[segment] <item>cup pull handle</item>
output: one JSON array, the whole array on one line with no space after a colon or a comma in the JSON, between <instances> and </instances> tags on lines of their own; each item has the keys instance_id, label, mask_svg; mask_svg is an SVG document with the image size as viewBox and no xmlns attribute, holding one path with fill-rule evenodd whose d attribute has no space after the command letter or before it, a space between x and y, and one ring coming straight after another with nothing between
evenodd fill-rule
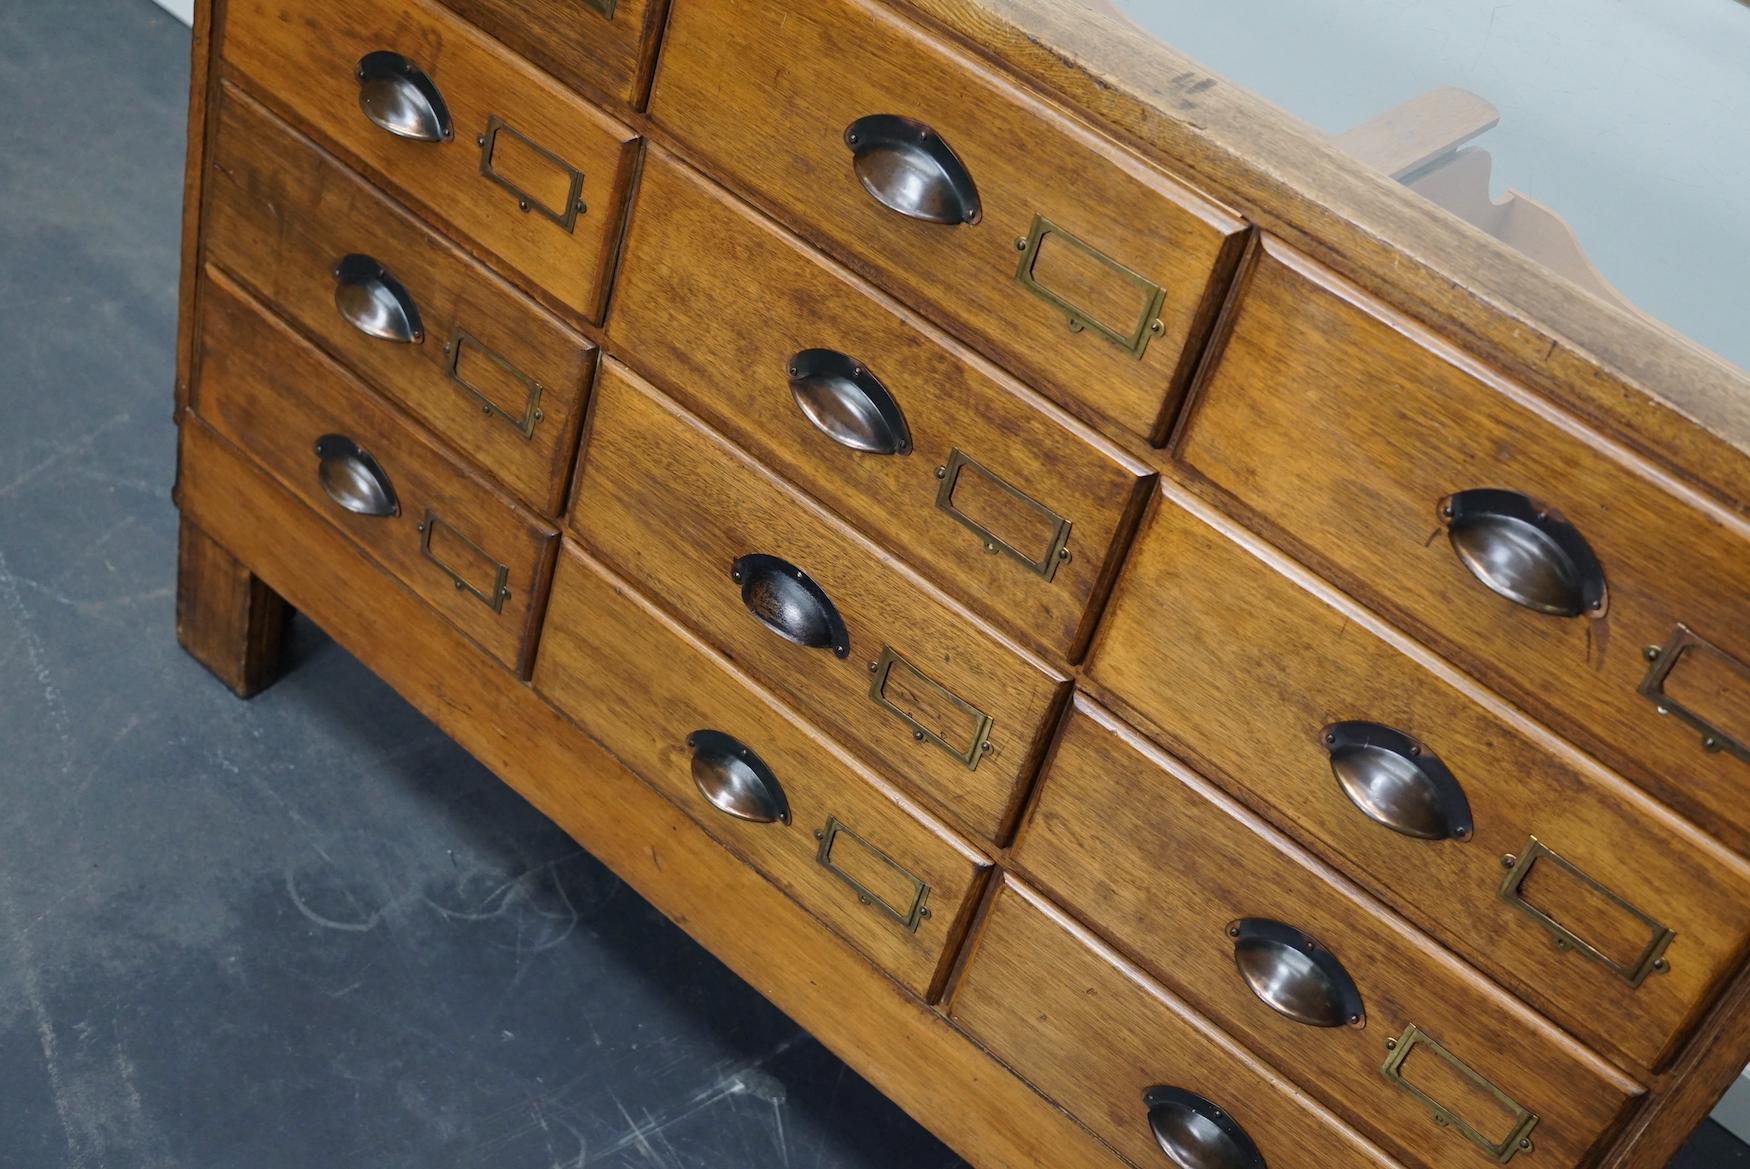
<instances>
[{"instance_id":1,"label":"cup pull handle","mask_svg":"<svg viewBox=\"0 0 1750 1169\"><path fill-rule=\"evenodd\" d=\"M928 126L915 120L891 114L879 114L859 118L846 129L844 138L853 155L853 169L866 191L881 204L910 219L948 225L977 224L982 212L973 178L946 142Z\"/></svg>"},{"instance_id":2,"label":"cup pull handle","mask_svg":"<svg viewBox=\"0 0 1750 1169\"><path fill-rule=\"evenodd\" d=\"M318 459L318 480L326 494L337 504L349 512L368 517L385 518L398 515L400 510L396 494L386 474L374 458L348 437L340 434L325 434L315 443L315 453Z\"/></svg>"},{"instance_id":3,"label":"cup pull handle","mask_svg":"<svg viewBox=\"0 0 1750 1169\"><path fill-rule=\"evenodd\" d=\"M1603 570L1591 547L1575 527L1522 493L1493 488L1463 490L1440 501L1439 514L1447 528L1451 546L1467 570L1486 587L1510 601L1537 612L1565 617L1604 615L1608 595Z\"/></svg>"},{"instance_id":4,"label":"cup pull handle","mask_svg":"<svg viewBox=\"0 0 1750 1169\"><path fill-rule=\"evenodd\" d=\"M1436 755L1411 736L1380 724L1363 721L1345 721L1324 727L1320 740L1329 754L1332 770L1345 795L1368 819L1401 834L1422 839L1469 841L1475 828L1463 787Z\"/></svg>"},{"instance_id":5,"label":"cup pull handle","mask_svg":"<svg viewBox=\"0 0 1750 1169\"><path fill-rule=\"evenodd\" d=\"M453 137L452 119L440 92L430 78L405 56L389 51L374 51L361 58L355 70L361 110L370 121L389 133L406 139L430 142L445 142Z\"/></svg>"},{"instance_id":6,"label":"cup pull handle","mask_svg":"<svg viewBox=\"0 0 1750 1169\"><path fill-rule=\"evenodd\" d=\"M854 450L878 454L907 454L911 448L909 430L899 406L887 389L864 364L842 353L827 349L804 349L791 358L788 368L790 389L798 408L814 427L840 445Z\"/></svg>"},{"instance_id":7,"label":"cup pull handle","mask_svg":"<svg viewBox=\"0 0 1750 1169\"><path fill-rule=\"evenodd\" d=\"M828 648L839 658L848 657L850 650L847 628L829 597L803 570L775 556L751 554L738 558L731 566L730 578L740 586L743 604L755 619L783 638L808 648Z\"/></svg>"},{"instance_id":8,"label":"cup pull handle","mask_svg":"<svg viewBox=\"0 0 1750 1169\"><path fill-rule=\"evenodd\" d=\"M790 811L784 790L769 766L754 752L732 736L716 730L702 729L689 734L686 741L692 753L691 774L701 794L717 809L732 817L756 823L790 823Z\"/></svg>"},{"instance_id":9,"label":"cup pull handle","mask_svg":"<svg viewBox=\"0 0 1750 1169\"><path fill-rule=\"evenodd\" d=\"M377 261L368 255L353 253L343 257L335 267L335 304L340 315L355 328L368 336L400 343L416 344L422 341L424 334L417 306L404 286Z\"/></svg>"},{"instance_id":10,"label":"cup pull handle","mask_svg":"<svg viewBox=\"0 0 1750 1169\"><path fill-rule=\"evenodd\" d=\"M1324 1028L1365 1026L1365 1012L1359 988L1334 954L1299 929L1281 922L1262 918L1246 918L1229 923L1226 931L1233 942L1236 967L1248 987L1261 1002L1286 1018L1306 1025Z\"/></svg>"},{"instance_id":11,"label":"cup pull handle","mask_svg":"<svg viewBox=\"0 0 1750 1169\"><path fill-rule=\"evenodd\" d=\"M1267 1169L1264 1159L1246 1132L1231 1116L1207 1099L1181 1088L1161 1085L1146 1089L1143 1099L1151 1132L1168 1161L1177 1169Z\"/></svg>"}]
</instances>

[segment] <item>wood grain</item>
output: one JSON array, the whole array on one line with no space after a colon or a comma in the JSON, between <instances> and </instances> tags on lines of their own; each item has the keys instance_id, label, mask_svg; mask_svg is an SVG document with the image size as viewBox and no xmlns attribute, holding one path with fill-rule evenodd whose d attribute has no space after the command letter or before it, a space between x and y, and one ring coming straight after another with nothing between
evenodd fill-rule
<instances>
[{"instance_id":1,"label":"wood grain","mask_svg":"<svg viewBox=\"0 0 1750 1169\"><path fill-rule=\"evenodd\" d=\"M209 268L203 294L202 366L193 408L222 434L246 450L282 482L511 669L526 674L558 532L454 456L277 320L217 271ZM326 434L346 435L378 461L399 499L399 513L390 517L359 516L329 500L319 481L315 442ZM424 553L421 526L433 521L432 552L483 592L491 593L493 568L501 564L507 571L501 612L456 583L445 567Z\"/></svg>"},{"instance_id":2,"label":"wood grain","mask_svg":"<svg viewBox=\"0 0 1750 1169\"><path fill-rule=\"evenodd\" d=\"M194 417L182 429L184 468L178 499L187 514L229 547L268 583L467 750L555 821L631 886L890 1098L980 1169L1123 1169L1110 1150L857 953L626 769L528 687L500 669L410 591L383 573L343 536Z\"/></svg>"},{"instance_id":3,"label":"wood grain","mask_svg":"<svg viewBox=\"0 0 1750 1169\"><path fill-rule=\"evenodd\" d=\"M595 322L602 316L636 159L637 135L445 10L426 0L336 6L319 0L228 0L223 52L228 68L247 79L250 91L478 252L501 262L503 274L573 318ZM398 52L412 60L440 91L454 121L454 138L441 144L398 138L373 124L361 113L355 67L364 54L382 50ZM519 211L518 196L482 174L480 137L493 115L582 174L582 212L570 231L535 211Z\"/></svg>"},{"instance_id":4,"label":"wood grain","mask_svg":"<svg viewBox=\"0 0 1750 1169\"><path fill-rule=\"evenodd\" d=\"M1663 1065L1743 958L1750 935L1750 865L1476 686L1405 637L1181 491L1167 485L1120 583L1090 662L1094 685L1168 743L1370 886L1423 927L1598 1048L1650 1069ZM1636 988L1600 964L1556 950L1544 929L1498 897L1502 855L1519 852L1533 835L1590 875L1677 932L1666 974L1655 974ZM1472 840L1431 842L1401 835L1365 819L1335 781L1320 734L1327 724L1354 718L1380 723L1416 737L1450 769L1466 793L1476 825Z\"/></svg>"},{"instance_id":5,"label":"wood grain","mask_svg":"<svg viewBox=\"0 0 1750 1169\"><path fill-rule=\"evenodd\" d=\"M712 170L825 242L836 256L972 340L1074 414L1144 436L1158 436L1190 377L1243 241L1241 221L1119 147L1087 130L896 15L890 8L863 0L815 0L779 5L750 0L681 1L672 10L651 99L651 118ZM1016 241L1027 237L1038 214L1167 291L1160 334L1140 360L1090 330L1070 332L1066 315L1019 284ZM976 183L984 217L974 226L948 227L906 219L875 202L858 184L843 135L852 120L886 112L927 122L962 160ZM1125 279L1108 276L1105 287L1126 286Z\"/></svg>"},{"instance_id":6,"label":"wood grain","mask_svg":"<svg viewBox=\"0 0 1750 1169\"><path fill-rule=\"evenodd\" d=\"M451 8L567 84L604 99L608 105L642 109L669 0L606 0L612 16L603 15L601 0L442 0Z\"/></svg>"},{"instance_id":7,"label":"wood grain","mask_svg":"<svg viewBox=\"0 0 1750 1169\"><path fill-rule=\"evenodd\" d=\"M1249 277L1227 341L1178 441L1180 459L1260 517L1281 540L1358 596L1413 628L1437 648L1741 851L1750 850L1750 764L1701 747L1700 735L1636 693L1648 667L1642 649L1665 643L1679 622L1750 664L1750 525L1693 494L1622 449L1604 443L1311 263L1272 242ZM1535 613L1496 596L1470 575L1444 538L1438 508L1444 496L1475 486L1523 492L1577 527L1603 564L1610 594L1604 617L1565 619ZM1749 685L1734 700L1750 722Z\"/></svg>"},{"instance_id":8,"label":"wood grain","mask_svg":"<svg viewBox=\"0 0 1750 1169\"><path fill-rule=\"evenodd\" d=\"M562 510L596 353L592 345L236 90L226 85L216 111L217 128L206 218L206 256L389 397L510 488L534 509L557 515ZM415 345L374 338L353 327L336 309L334 268L343 255L369 254L405 288L419 312L425 336ZM449 374L453 360L458 377L493 399L503 413L490 413ZM532 395L541 414L528 438L518 429ZM478 370L498 371L497 360L509 364L516 373L489 381Z\"/></svg>"},{"instance_id":9,"label":"wood grain","mask_svg":"<svg viewBox=\"0 0 1750 1169\"><path fill-rule=\"evenodd\" d=\"M209 134L208 117L219 39L215 34L218 0L201 0L193 5L193 22L190 55L189 99L182 198L173 416L179 419L187 406L195 373L196 334L198 326L197 293L199 278L205 176Z\"/></svg>"},{"instance_id":10,"label":"wood grain","mask_svg":"<svg viewBox=\"0 0 1750 1169\"><path fill-rule=\"evenodd\" d=\"M658 149L648 153L609 326L610 342L647 376L756 456L1018 637L1060 661L1079 654L1146 495L1148 476L1141 466L997 370ZM980 537L935 504L939 483L933 474L956 448L1071 524L1070 555L1049 581L1011 557L986 554ZM911 449L902 455L873 455L841 447L812 425L790 397L787 372L794 355L810 347L836 350L864 363L898 402L910 433ZM998 507L961 501L970 517L998 530L1028 532L1034 541L1022 549L1037 558L1044 550L1037 523L1000 526ZM765 291L758 299L746 295L751 283Z\"/></svg>"},{"instance_id":11,"label":"wood grain","mask_svg":"<svg viewBox=\"0 0 1750 1169\"><path fill-rule=\"evenodd\" d=\"M183 648L240 698L251 698L272 683L278 675L284 631L291 613L284 601L227 551L186 517L180 522L177 576L176 635Z\"/></svg>"},{"instance_id":12,"label":"wood grain","mask_svg":"<svg viewBox=\"0 0 1750 1169\"><path fill-rule=\"evenodd\" d=\"M1584 1166L1644 1090L1304 852L1177 761L1152 747L1109 714L1081 699L1061 732L1011 857L1013 865L1068 909L1117 943L1162 984L1405 1161L1437 1168L1461 1157L1467 1146L1459 1133L1435 1125L1423 1105L1379 1075L1386 1040L1416 1025L1540 1119L1533 1138L1540 1164ZM1360 991L1365 1013L1361 1026L1314 1027L1280 1016L1258 999L1237 970L1229 924L1249 917L1284 922L1314 939L1341 963ZM1466 1108L1462 1099L1441 1099L1491 1139L1504 1138L1511 1127Z\"/></svg>"},{"instance_id":13,"label":"wood grain","mask_svg":"<svg viewBox=\"0 0 1750 1169\"><path fill-rule=\"evenodd\" d=\"M824 724L869 761L982 838L995 839L1003 830L1036 763L1067 680L983 626L959 607L610 360L602 364L569 520L571 530L595 555L662 603L749 673L796 705L805 718ZM869 699L870 667L889 645L953 693L993 717L992 747L972 770L932 744L915 741L908 726ZM850 635L847 659L785 641L748 614L729 569L736 558L755 553L776 556L803 569L837 607Z\"/></svg>"},{"instance_id":14,"label":"wood grain","mask_svg":"<svg viewBox=\"0 0 1750 1169\"><path fill-rule=\"evenodd\" d=\"M1389 1169L1399 1163L1348 1128L1037 895L1012 881L1005 882L978 934L973 955L949 1004L950 1017L1012 1068L1085 1121L1134 1164L1152 1166L1166 1163L1150 1130L1142 1094L1153 1085L1168 1085L1196 1093L1225 1110L1248 1134L1269 1166L1317 1165L1327 1169Z\"/></svg>"},{"instance_id":15,"label":"wood grain","mask_svg":"<svg viewBox=\"0 0 1750 1169\"><path fill-rule=\"evenodd\" d=\"M559 560L534 678L535 688L604 744L615 756L688 812L714 837L759 869L914 993L927 997L962 931L988 861L701 643L568 542ZM734 737L766 764L781 785L790 813L789 823L757 823L733 818L708 804L694 781L688 735L697 730L714 730ZM835 818L905 871L898 883L912 877L928 886L925 916L914 933L880 912L818 860L818 832ZM908 888L886 899L892 908L909 911Z\"/></svg>"},{"instance_id":16,"label":"wood grain","mask_svg":"<svg viewBox=\"0 0 1750 1169\"><path fill-rule=\"evenodd\" d=\"M1750 375L1665 330L1552 276L1543 266L1413 194L1332 145L1326 136L1156 40L1126 20L1058 0L902 0L928 22L1199 186L1255 224L1389 300L1397 308L1581 416L1741 513L1750 514Z\"/></svg>"}]
</instances>

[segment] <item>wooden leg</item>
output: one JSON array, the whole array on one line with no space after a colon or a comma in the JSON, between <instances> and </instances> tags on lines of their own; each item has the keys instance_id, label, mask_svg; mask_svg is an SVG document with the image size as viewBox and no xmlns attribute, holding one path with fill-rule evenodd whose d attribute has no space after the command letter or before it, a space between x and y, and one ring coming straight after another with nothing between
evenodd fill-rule
<instances>
[{"instance_id":1,"label":"wooden leg","mask_svg":"<svg viewBox=\"0 0 1750 1169\"><path fill-rule=\"evenodd\" d=\"M249 698L271 684L277 675L285 627L291 611L284 601L229 553L184 516L180 526L176 623L177 638L186 651L242 698Z\"/></svg>"}]
</instances>

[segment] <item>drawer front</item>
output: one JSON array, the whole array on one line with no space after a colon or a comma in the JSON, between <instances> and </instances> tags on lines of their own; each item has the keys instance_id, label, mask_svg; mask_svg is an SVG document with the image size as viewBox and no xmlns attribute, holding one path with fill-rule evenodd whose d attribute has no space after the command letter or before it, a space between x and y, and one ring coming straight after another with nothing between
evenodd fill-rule
<instances>
[{"instance_id":1,"label":"drawer front","mask_svg":"<svg viewBox=\"0 0 1750 1169\"><path fill-rule=\"evenodd\" d=\"M983 865L976 855L733 668L569 543L561 553L535 674L535 688L599 739L616 756L693 815L702 826L919 995L929 995L964 918Z\"/></svg>"},{"instance_id":2,"label":"drawer front","mask_svg":"<svg viewBox=\"0 0 1750 1169\"><path fill-rule=\"evenodd\" d=\"M1095 135L870 0L807 0L779 5L751 0L675 0L652 95L651 115L719 173L827 241L840 256L965 334L1079 416L1107 419L1128 431L1152 435L1183 391L1238 252L1241 223L1118 147ZM962 218L976 212L974 221L949 223L916 217Z\"/></svg>"},{"instance_id":3,"label":"drawer front","mask_svg":"<svg viewBox=\"0 0 1750 1169\"><path fill-rule=\"evenodd\" d=\"M948 1010L952 1019L999 1058L1073 1114L1137 1166L1171 1164L1155 1135L1145 1094L1163 1087L1186 1095L1156 1095L1162 1127L1169 1133L1203 1125L1186 1112L1219 1110L1238 1132L1209 1164L1253 1166L1236 1152L1250 1145L1268 1166L1318 1166L1322 1169L1392 1169L1397 1163L1249 1055L1244 1048L1170 996L1043 900L1011 881L1004 885L984 921Z\"/></svg>"},{"instance_id":4,"label":"drawer front","mask_svg":"<svg viewBox=\"0 0 1750 1169\"><path fill-rule=\"evenodd\" d=\"M668 0L443 0L446 4L565 83L605 97L616 106L636 106L642 100L653 64Z\"/></svg>"},{"instance_id":5,"label":"drawer front","mask_svg":"<svg viewBox=\"0 0 1750 1169\"><path fill-rule=\"evenodd\" d=\"M511 277L569 314L590 321L600 320L636 156L635 135L447 11L423 0L341 5L315 0L228 0L222 52L230 68L248 78L251 88L417 208L504 263ZM393 133L374 120L393 121L385 110L402 114ZM403 134L432 134L434 141Z\"/></svg>"},{"instance_id":6,"label":"drawer front","mask_svg":"<svg viewBox=\"0 0 1750 1169\"><path fill-rule=\"evenodd\" d=\"M974 619L612 361L603 362L569 519L575 534L597 555L677 613L729 657L880 767L984 837L995 837L1010 816L1023 780L1029 777L1066 680L980 627Z\"/></svg>"},{"instance_id":7,"label":"drawer front","mask_svg":"<svg viewBox=\"0 0 1750 1169\"><path fill-rule=\"evenodd\" d=\"M1228 343L1178 445L1183 460L1281 530L1285 538L1358 595L1383 605L1465 666L1742 850L1750 846L1750 529L1563 419L1281 246L1273 243L1249 276ZM1531 610L1492 589L1559 608L1572 600L1583 612L1572 617ZM1706 643L1684 651L1677 640L1685 629ZM1460 551L1479 565L1474 577ZM1499 488L1497 495L1458 494Z\"/></svg>"},{"instance_id":8,"label":"drawer front","mask_svg":"<svg viewBox=\"0 0 1750 1169\"><path fill-rule=\"evenodd\" d=\"M417 418L490 471L531 506L556 515L561 509L595 354L594 347L228 85L218 108L212 172L206 183L205 256L257 293Z\"/></svg>"},{"instance_id":9,"label":"drawer front","mask_svg":"<svg viewBox=\"0 0 1750 1169\"><path fill-rule=\"evenodd\" d=\"M201 332L194 408L215 430L238 446L484 648L513 670L525 671L535 617L549 574L558 533L374 397L364 386L210 267L200 290Z\"/></svg>"},{"instance_id":10,"label":"drawer front","mask_svg":"<svg viewBox=\"0 0 1750 1169\"><path fill-rule=\"evenodd\" d=\"M1016 868L1129 952L1162 983L1404 1160L1432 1167L1461 1163L1467 1150L1500 1160L1534 1143L1539 1165L1578 1166L1643 1090L1372 901L1180 764L1165 756L1099 708L1080 703L1061 732L1014 856ZM1402 1043L1414 1027L1494 1090L1417 1080L1407 1064L1402 1084L1382 1076L1387 1039ZM1413 1087L1457 1121L1442 1126Z\"/></svg>"},{"instance_id":11,"label":"drawer front","mask_svg":"<svg viewBox=\"0 0 1750 1169\"><path fill-rule=\"evenodd\" d=\"M738 444L925 570L960 600L995 616L1010 632L1062 660L1078 651L1147 486L1143 469L996 371L661 152L652 151L645 164L609 330L617 348ZM750 284L764 290L757 300L745 295Z\"/></svg>"},{"instance_id":12,"label":"drawer front","mask_svg":"<svg viewBox=\"0 0 1750 1169\"><path fill-rule=\"evenodd\" d=\"M1662 1065L1739 962L1750 930L1750 872L1744 862L1624 782L1475 688L1369 614L1183 494L1169 490L1156 507L1121 580L1090 661L1093 682L1174 746L1387 897L1414 920L1593 1045L1646 1068ZM1527 861L1528 869L1502 867L1507 857Z\"/></svg>"}]
</instances>

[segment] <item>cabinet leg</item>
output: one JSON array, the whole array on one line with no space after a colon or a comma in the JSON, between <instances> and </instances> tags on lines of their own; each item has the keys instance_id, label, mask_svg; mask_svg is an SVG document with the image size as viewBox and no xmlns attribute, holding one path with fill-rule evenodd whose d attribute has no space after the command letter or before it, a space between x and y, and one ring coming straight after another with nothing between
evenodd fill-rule
<instances>
[{"instance_id":1,"label":"cabinet leg","mask_svg":"<svg viewBox=\"0 0 1750 1169\"><path fill-rule=\"evenodd\" d=\"M219 544L184 516L180 528L176 617L177 638L185 650L242 698L249 698L271 684L277 676L284 633L291 612L288 605Z\"/></svg>"}]
</instances>

